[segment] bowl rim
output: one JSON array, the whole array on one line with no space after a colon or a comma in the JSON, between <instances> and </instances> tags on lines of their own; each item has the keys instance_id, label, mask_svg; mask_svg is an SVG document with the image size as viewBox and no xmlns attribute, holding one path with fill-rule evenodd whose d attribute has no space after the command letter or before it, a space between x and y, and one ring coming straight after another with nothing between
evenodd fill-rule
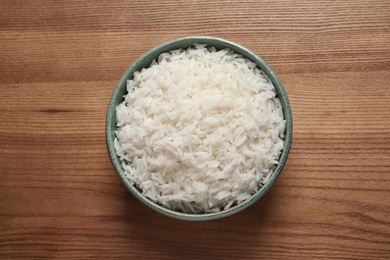
<instances>
[{"instance_id":1,"label":"bowl rim","mask_svg":"<svg viewBox=\"0 0 390 260\"><path fill-rule=\"evenodd\" d=\"M218 37L208 36L187 36L170 40L160 44L152 48L143 54L130 65L118 82L111 96L107 110L105 127L106 143L107 148L111 162L122 182L125 186L137 199L150 208L166 216L182 220L196 221L200 221L217 219L229 216L239 212L247 208L256 202L267 193L279 176L287 160L292 141L292 133L293 125L291 107L285 90L280 80L276 74L264 60L254 52L247 48L235 42ZM264 184L248 199L228 209L213 213L185 213L166 208L152 201L143 195L135 186L131 184L125 173L115 149L114 144L115 135L112 124L116 125L116 106L115 102L123 89L121 88L126 88L126 83L128 79L133 78L133 73L143 60L151 55L156 54L155 59L160 53L167 52L162 49L174 50L179 48L173 46L184 43L190 46L194 43L207 43L208 47L214 44L222 45L226 48L233 49L235 53L240 53L246 58L254 62L265 72L272 82L279 98L282 104L284 116L286 121L284 144L279 160L279 162L276 166L270 179Z\"/></svg>"}]
</instances>

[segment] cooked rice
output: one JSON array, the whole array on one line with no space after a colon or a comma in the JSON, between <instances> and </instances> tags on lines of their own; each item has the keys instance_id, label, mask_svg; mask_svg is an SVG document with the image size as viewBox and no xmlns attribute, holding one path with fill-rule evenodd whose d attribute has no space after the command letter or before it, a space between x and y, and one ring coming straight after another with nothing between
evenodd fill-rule
<instances>
[{"instance_id":1,"label":"cooked rice","mask_svg":"<svg viewBox=\"0 0 390 260\"><path fill-rule=\"evenodd\" d=\"M229 208L250 198L273 175L272 168L277 164L282 149L285 125L281 104L271 81L254 63L228 49L217 50L204 44L198 44L185 50L181 49L161 54L149 67L134 73L134 78L127 82L128 93L124 98L124 102L117 106L116 111L117 126L115 146L127 176L142 192L146 197L168 208L192 213L215 212Z\"/></svg>"}]
</instances>

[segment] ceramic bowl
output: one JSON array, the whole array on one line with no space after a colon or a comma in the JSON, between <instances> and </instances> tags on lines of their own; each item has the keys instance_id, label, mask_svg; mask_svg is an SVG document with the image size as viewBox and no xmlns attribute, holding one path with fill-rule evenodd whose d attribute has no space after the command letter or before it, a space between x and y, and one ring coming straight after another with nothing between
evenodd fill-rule
<instances>
[{"instance_id":1,"label":"ceramic bowl","mask_svg":"<svg viewBox=\"0 0 390 260\"><path fill-rule=\"evenodd\" d=\"M235 214L247 208L261 198L271 187L280 174L286 162L290 148L292 137L292 115L287 95L280 81L274 71L267 65L265 61L252 51L234 42L219 38L207 36L191 36L177 39L163 43L153 48L141 56L128 68L119 81L113 93L109 103L106 119L106 139L108 152L113 165L125 187L138 199L147 206L161 214L178 219L194 221L208 220L221 218ZM157 204L144 196L136 186L131 184L129 180L125 175L125 172L117 155L114 147L114 143L116 126L116 106L123 101L123 97L127 92L126 86L127 80L132 79L134 72L149 66L154 59L160 54L172 50L181 48L185 49L192 46L195 43L205 43L218 49L228 48L256 63L267 75L272 81L276 89L277 95L281 102L286 123L284 142L284 147L279 159L279 164L274 168L274 173L267 183L260 188L252 197L241 203L226 210L223 210L217 213L201 213L197 214L185 213L169 209Z\"/></svg>"}]
</instances>

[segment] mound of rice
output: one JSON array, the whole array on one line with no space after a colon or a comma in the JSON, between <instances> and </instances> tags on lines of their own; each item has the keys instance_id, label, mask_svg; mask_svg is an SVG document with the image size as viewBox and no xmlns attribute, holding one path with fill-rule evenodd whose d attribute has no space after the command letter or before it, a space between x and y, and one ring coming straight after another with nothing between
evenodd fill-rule
<instances>
[{"instance_id":1,"label":"mound of rice","mask_svg":"<svg viewBox=\"0 0 390 260\"><path fill-rule=\"evenodd\" d=\"M273 174L272 169L277 163L283 146L283 138L285 126L281 105L271 81L254 63L228 49L220 50L201 44L184 50L180 49L161 54L149 67L134 73L134 78L127 82L128 93L124 98L124 102L117 106L116 111L117 126L115 148L128 177L142 192L146 197L168 208L191 213L217 212L240 203L251 197Z\"/></svg>"}]
</instances>

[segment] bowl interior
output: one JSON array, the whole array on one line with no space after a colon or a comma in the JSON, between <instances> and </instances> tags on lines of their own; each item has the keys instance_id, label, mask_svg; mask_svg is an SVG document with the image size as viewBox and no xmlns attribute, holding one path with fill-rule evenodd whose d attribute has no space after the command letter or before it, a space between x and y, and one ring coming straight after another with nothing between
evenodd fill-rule
<instances>
[{"instance_id":1,"label":"bowl interior","mask_svg":"<svg viewBox=\"0 0 390 260\"><path fill-rule=\"evenodd\" d=\"M253 204L267 192L279 175L287 159L290 148L292 137L292 117L289 102L285 91L280 81L276 75L264 60L248 49L236 43L220 38L205 36L192 36L177 39L166 42L150 50L144 54L129 67L119 81L113 93L108 107L106 121L106 137L107 147L111 161L113 165L125 186L133 195L147 206L164 215L179 219L188 220L207 220L220 218L228 216L240 211ZM127 90L126 85L128 80L133 78L133 73L149 66L154 59L160 54L172 50L191 47L195 43L205 43L210 46L214 46L217 50L228 48L256 63L267 75L272 81L275 87L277 95L281 102L286 123L286 127L284 141L284 147L280 156L279 163L274 169L274 173L266 184L265 184L249 199L235 206L217 213L211 213L193 214L180 212L168 209L153 202L147 198L133 185L130 182L126 176L115 150L114 143L116 127L116 106L123 101L123 96L127 94Z\"/></svg>"}]
</instances>

